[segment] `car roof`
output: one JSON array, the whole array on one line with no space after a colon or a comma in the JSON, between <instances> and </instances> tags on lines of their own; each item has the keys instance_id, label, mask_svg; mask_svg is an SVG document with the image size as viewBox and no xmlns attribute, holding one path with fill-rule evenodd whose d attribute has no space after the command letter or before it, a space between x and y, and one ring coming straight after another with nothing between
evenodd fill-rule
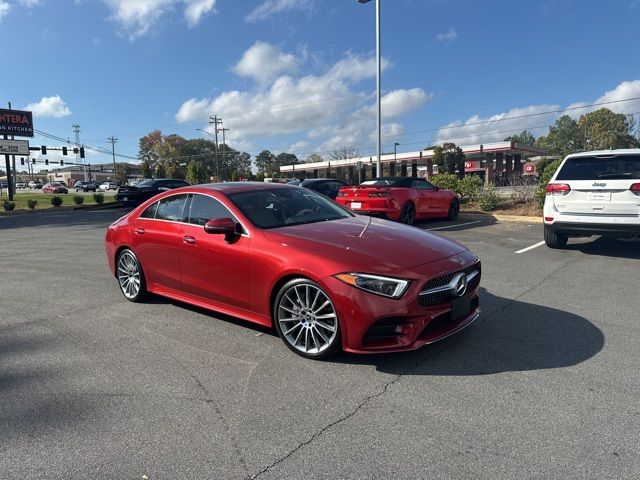
<instances>
[{"instance_id":1,"label":"car roof","mask_svg":"<svg viewBox=\"0 0 640 480\"><path fill-rule=\"evenodd\" d=\"M225 195L240 192L244 192L261 190L284 189L300 189L301 187L289 184L284 184L268 182L224 182L222 183L212 183L187 186L172 190L172 192L191 191L202 191L211 190L219 192Z\"/></svg>"},{"instance_id":2,"label":"car roof","mask_svg":"<svg viewBox=\"0 0 640 480\"><path fill-rule=\"evenodd\" d=\"M588 151L575 153L568 155L568 157L575 158L586 157L601 156L624 155L640 155L640 148L635 148L633 149L616 149L606 150Z\"/></svg>"}]
</instances>

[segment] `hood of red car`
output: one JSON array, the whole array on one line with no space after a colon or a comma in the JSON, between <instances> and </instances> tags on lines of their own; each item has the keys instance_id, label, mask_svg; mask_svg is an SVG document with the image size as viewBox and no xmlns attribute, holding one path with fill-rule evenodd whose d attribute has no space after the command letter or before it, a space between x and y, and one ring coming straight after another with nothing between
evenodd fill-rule
<instances>
[{"instance_id":1,"label":"hood of red car","mask_svg":"<svg viewBox=\"0 0 640 480\"><path fill-rule=\"evenodd\" d=\"M462 245L420 229L389 221L362 216L352 218L284 227L263 231L269 240L279 243L285 243L290 247L324 255L338 261L361 263L387 267L407 268L432 262L455 255L468 249Z\"/></svg>"}]
</instances>

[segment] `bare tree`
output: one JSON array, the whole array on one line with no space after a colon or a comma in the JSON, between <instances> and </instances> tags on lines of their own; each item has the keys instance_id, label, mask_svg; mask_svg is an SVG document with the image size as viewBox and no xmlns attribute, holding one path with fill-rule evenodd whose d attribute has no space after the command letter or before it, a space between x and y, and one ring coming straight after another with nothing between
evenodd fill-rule
<instances>
[{"instance_id":1,"label":"bare tree","mask_svg":"<svg viewBox=\"0 0 640 480\"><path fill-rule=\"evenodd\" d=\"M339 160L356 158L360 157L360 153L358 147L355 145L346 144L339 146L335 147L329 154L331 160Z\"/></svg>"},{"instance_id":2,"label":"bare tree","mask_svg":"<svg viewBox=\"0 0 640 480\"><path fill-rule=\"evenodd\" d=\"M309 155L304 162L305 163L310 163L323 162L324 160L322 156L316 153L313 153Z\"/></svg>"}]
</instances>

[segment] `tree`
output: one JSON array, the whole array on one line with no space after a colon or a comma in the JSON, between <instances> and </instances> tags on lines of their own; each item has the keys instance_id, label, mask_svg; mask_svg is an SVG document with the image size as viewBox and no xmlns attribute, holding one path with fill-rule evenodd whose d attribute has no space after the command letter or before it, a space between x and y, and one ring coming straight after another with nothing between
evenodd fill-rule
<instances>
[{"instance_id":1,"label":"tree","mask_svg":"<svg viewBox=\"0 0 640 480\"><path fill-rule=\"evenodd\" d=\"M335 147L329 154L331 160L351 159L360 157L360 153L358 148L356 145L346 144L339 146Z\"/></svg>"},{"instance_id":2,"label":"tree","mask_svg":"<svg viewBox=\"0 0 640 480\"><path fill-rule=\"evenodd\" d=\"M638 140L633 135L633 131L635 123L632 116L628 116L623 114L617 114L606 108L602 108L592 112L588 113L580 117L577 123L577 133L579 138L582 134L582 146L584 150L602 150L607 149L630 148L639 146Z\"/></svg>"},{"instance_id":3,"label":"tree","mask_svg":"<svg viewBox=\"0 0 640 480\"><path fill-rule=\"evenodd\" d=\"M546 136L542 136L538 138L536 144L540 147L548 150L551 155L558 155L563 157L571 153L578 151L582 149L583 142L578 139L578 126L577 121L567 115L563 115L556 120L553 126L550 127L549 132Z\"/></svg>"},{"instance_id":4,"label":"tree","mask_svg":"<svg viewBox=\"0 0 640 480\"><path fill-rule=\"evenodd\" d=\"M263 173L265 177L273 177L279 173L279 168L276 162L276 156L267 150L263 150L256 158L255 163L259 173Z\"/></svg>"},{"instance_id":5,"label":"tree","mask_svg":"<svg viewBox=\"0 0 640 480\"><path fill-rule=\"evenodd\" d=\"M162 163L158 163L156 166L156 178L165 178L166 176L166 172L163 164Z\"/></svg>"},{"instance_id":6,"label":"tree","mask_svg":"<svg viewBox=\"0 0 640 480\"><path fill-rule=\"evenodd\" d=\"M188 163L186 173L186 179L190 184L194 185L204 183L208 181L209 176L206 167L203 162L193 160Z\"/></svg>"},{"instance_id":7,"label":"tree","mask_svg":"<svg viewBox=\"0 0 640 480\"><path fill-rule=\"evenodd\" d=\"M313 163L324 162L323 158L320 154L316 153L312 153L305 159L304 163Z\"/></svg>"},{"instance_id":8,"label":"tree","mask_svg":"<svg viewBox=\"0 0 640 480\"><path fill-rule=\"evenodd\" d=\"M139 139L139 157L142 161L147 163L151 169L155 168L159 158L157 147L162 144L163 138L162 134L160 130L155 130Z\"/></svg>"},{"instance_id":9,"label":"tree","mask_svg":"<svg viewBox=\"0 0 640 480\"><path fill-rule=\"evenodd\" d=\"M148 178L152 178L152 170L150 165L148 161L144 160L146 161L141 162L140 165L140 172L142 177L146 179Z\"/></svg>"},{"instance_id":10,"label":"tree","mask_svg":"<svg viewBox=\"0 0 640 480\"><path fill-rule=\"evenodd\" d=\"M276 156L276 162L279 168L280 167L286 165L293 165L298 164L300 163L296 155L290 153L282 152Z\"/></svg>"},{"instance_id":11,"label":"tree","mask_svg":"<svg viewBox=\"0 0 640 480\"><path fill-rule=\"evenodd\" d=\"M461 148L452 143L445 143L441 146L434 147L434 154L433 161L438 167L438 173L445 173L455 174L457 170L460 179L464 174L464 155Z\"/></svg>"},{"instance_id":12,"label":"tree","mask_svg":"<svg viewBox=\"0 0 640 480\"><path fill-rule=\"evenodd\" d=\"M517 143L529 145L535 145L536 141L535 137L528 130L524 130L519 134L511 136L505 138L504 141L511 141Z\"/></svg>"},{"instance_id":13,"label":"tree","mask_svg":"<svg viewBox=\"0 0 640 480\"><path fill-rule=\"evenodd\" d=\"M117 163L115 169L115 180L120 184L125 186L128 182L128 176L131 171L129 164L125 163Z\"/></svg>"}]
</instances>

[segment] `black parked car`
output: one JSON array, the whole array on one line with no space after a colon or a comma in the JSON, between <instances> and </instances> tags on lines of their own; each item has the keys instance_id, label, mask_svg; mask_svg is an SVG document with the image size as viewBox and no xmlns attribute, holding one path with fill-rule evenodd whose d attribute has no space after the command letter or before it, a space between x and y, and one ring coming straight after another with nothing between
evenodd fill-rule
<instances>
[{"instance_id":1,"label":"black parked car","mask_svg":"<svg viewBox=\"0 0 640 480\"><path fill-rule=\"evenodd\" d=\"M299 185L326 196L335 200L337 196L338 190L342 187L350 185L342 180L327 178L317 178L313 179L306 179Z\"/></svg>"},{"instance_id":2,"label":"black parked car","mask_svg":"<svg viewBox=\"0 0 640 480\"><path fill-rule=\"evenodd\" d=\"M186 186L190 184L182 180L166 179L148 179L131 186L123 186L119 187L115 200L119 203L131 205L138 205L142 203L146 200L164 191Z\"/></svg>"},{"instance_id":3,"label":"black parked car","mask_svg":"<svg viewBox=\"0 0 640 480\"><path fill-rule=\"evenodd\" d=\"M76 192L82 191L85 192L91 191L96 192L97 187L95 183L93 182L92 182L79 181L74 184L73 188L74 188Z\"/></svg>"}]
</instances>

